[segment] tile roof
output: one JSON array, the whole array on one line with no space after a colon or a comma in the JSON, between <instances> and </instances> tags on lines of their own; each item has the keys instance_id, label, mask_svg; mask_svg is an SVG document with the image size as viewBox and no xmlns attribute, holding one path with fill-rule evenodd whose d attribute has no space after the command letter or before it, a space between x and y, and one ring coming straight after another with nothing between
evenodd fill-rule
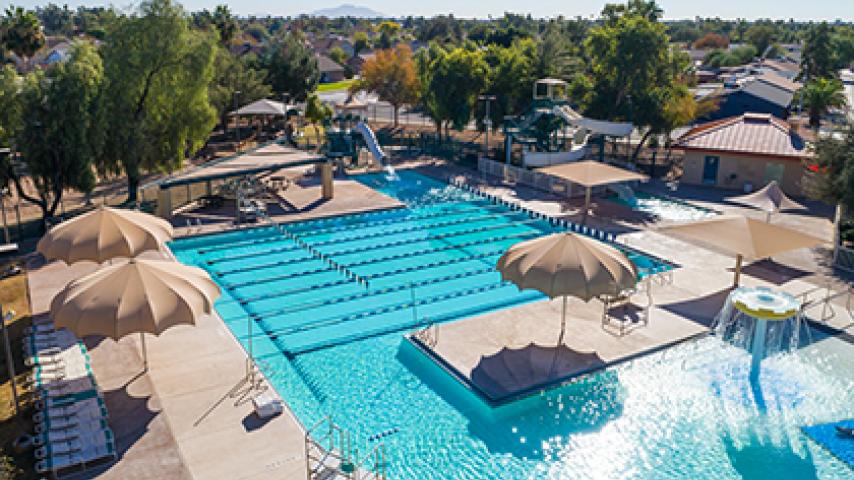
<instances>
[{"instance_id":1,"label":"tile roof","mask_svg":"<svg viewBox=\"0 0 854 480\"><path fill-rule=\"evenodd\" d=\"M762 99L784 108L788 107L791 103L794 96L794 92L778 86L767 81L753 80L744 84L740 90L751 95Z\"/></svg>"},{"instance_id":2,"label":"tile roof","mask_svg":"<svg viewBox=\"0 0 854 480\"><path fill-rule=\"evenodd\" d=\"M328 57L324 55L318 55L317 59L318 63L318 67L321 72L335 72L344 71L344 67L339 64Z\"/></svg>"},{"instance_id":3,"label":"tile roof","mask_svg":"<svg viewBox=\"0 0 854 480\"><path fill-rule=\"evenodd\" d=\"M756 80L776 86L793 93L802 87L802 83L793 81L780 75L772 73L765 73L756 77Z\"/></svg>"},{"instance_id":4,"label":"tile roof","mask_svg":"<svg viewBox=\"0 0 854 480\"><path fill-rule=\"evenodd\" d=\"M740 116L728 118L700 125L691 129L678 140L677 146L689 150L705 150L786 157L801 158L809 155L804 140L792 130L787 122L767 114L747 113Z\"/></svg>"}]
</instances>

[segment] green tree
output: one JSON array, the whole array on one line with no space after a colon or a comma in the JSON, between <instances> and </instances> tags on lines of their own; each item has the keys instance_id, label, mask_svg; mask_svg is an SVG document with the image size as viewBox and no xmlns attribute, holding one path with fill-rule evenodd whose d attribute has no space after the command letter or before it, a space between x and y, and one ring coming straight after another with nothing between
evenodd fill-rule
<instances>
[{"instance_id":1,"label":"green tree","mask_svg":"<svg viewBox=\"0 0 854 480\"><path fill-rule=\"evenodd\" d=\"M777 33L775 27L768 25L752 25L745 33L745 40L752 45L753 45L760 56L764 56L767 49L771 45L777 40Z\"/></svg>"},{"instance_id":2,"label":"green tree","mask_svg":"<svg viewBox=\"0 0 854 480\"><path fill-rule=\"evenodd\" d=\"M831 36L831 28L825 21L810 28L806 33L802 55L800 77L809 80L817 78L830 78L835 77L836 72L835 61Z\"/></svg>"},{"instance_id":3,"label":"green tree","mask_svg":"<svg viewBox=\"0 0 854 480\"><path fill-rule=\"evenodd\" d=\"M290 33L286 33L273 41L267 53L260 60L261 65L267 72L267 82L277 94L288 93L294 100L305 100L308 94L316 89L320 76L316 58L309 48L299 41Z\"/></svg>"},{"instance_id":4,"label":"green tree","mask_svg":"<svg viewBox=\"0 0 854 480\"><path fill-rule=\"evenodd\" d=\"M337 46L331 49L330 49L327 55L330 59L341 65L345 65L347 59L346 54L341 47Z\"/></svg>"},{"instance_id":5,"label":"green tree","mask_svg":"<svg viewBox=\"0 0 854 480\"><path fill-rule=\"evenodd\" d=\"M100 110L104 128L109 130L100 167L117 173L123 171L128 179L128 202L135 202L142 173L148 171L170 171L180 167L187 156L192 154L202 146L216 122L216 113L209 103L208 88L213 77L214 40L209 33L190 30L183 10L169 0L149 0L141 3L137 14L116 21L103 48L105 68L105 89Z\"/></svg>"},{"instance_id":6,"label":"green tree","mask_svg":"<svg viewBox=\"0 0 854 480\"><path fill-rule=\"evenodd\" d=\"M320 124L333 115L332 109L327 105L320 101L319 97L314 93L310 93L306 99L305 117L314 128L313 129L316 135L317 144L319 149L323 142L321 136L321 128L319 128L319 123Z\"/></svg>"},{"instance_id":7,"label":"green tree","mask_svg":"<svg viewBox=\"0 0 854 480\"><path fill-rule=\"evenodd\" d=\"M367 49L369 45L369 38L365 32L359 31L354 34L353 39L353 43L354 55L357 55L361 52Z\"/></svg>"},{"instance_id":8,"label":"green tree","mask_svg":"<svg viewBox=\"0 0 854 480\"><path fill-rule=\"evenodd\" d=\"M663 132L666 128L665 110L668 103L683 87L688 66L688 59L670 49L664 25L649 19L649 15L631 13L632 9L626 9L627 13L592 29L585 45L590 58L592 85L586 104L586 113L592 117L620 121L627 121L647 129L635 152L635 158L651 133Z\"/></svg>"},{"instance_id":9,"label":"green tree","mask_svg":"<svg viewBox=\"0 0 854 480\"><path fill-rule=\"evenodd\" d=\"M45 37L38 18L34 12L27 11L21 7L10 7L5 11L5 16L0 24L0 37L5 50L10 50L16 54L19 58L30 58L45 44Z\"/></svg>"},{"instance_id":10,"label":"green tree","mask_svg":"<svg viewBox=\"0 0 854 480\"><path fill-rule=\"evenodd\" d=\"M813 147L814 153L805 163L806 173L803 178L802 185L806 194L811 198L826 202L837 207L834 222L834 231L835 247L839 246L839 227L841 219L846 218L854 206L854 125L849 123L842 132L844 134L841 138L836 136L819 136Z\"/></svg>"},{"instance_id":11,"label":"green tree","mask_svg":"<svg viewBox=\"0 0 854 480\"><path fill-rule=\"evenodd\" d=\"M794 102L798 103L802 102L809 112L809 123L811 127L818 129L823 115L831 108L846 106L846 99L843 85L839 80L832 78L824 78L818 77L812 79L803 87L798 91Z\"/></svg>"},{"instance_id":12,"label":"green tree","mask_svg":"<svg viewBox=\"0 0 854 480\"><path fill-rule=\"evenodd\" d=\"M534 66L535 76L542 78L550 77L567 79L576 71L580 69L580 60L573 55L572 48L567 38L556 24L550 24L546 29L537 45L534 54Z\"/></svg>"},{"instance_id":13,"label":"green tree","mask_svg":"<svg viewBox=\"0 0 854 480\"><path fill-rule=\"evenodd\" d=\"M11 65L3 65L0 69L0 105L4 106L0 110L0 147L9 147L12 141L19 131L21 126L22 105L20 91L21 93L21 79L15 70ZM0 181L0 186L6 184Z\"/></svg>"},{"instance_id":14,"label":"green tree","mask_svg":"<svg viewBox=\"0 0 854 480\"><path fill-rule=\"evenodd\" d=\"M210 85L209 92L210 103L216 111L221 125L225 126L227 122L227 114L234 109L235 93L240 92L239 101L244 104L272 96L272 89L265 82L266 72L262 70L255 70L244 57L237 58L224 48L218 48L216 52L213 80Z\"/></svg>"},{"instance_id":15,"label":"green tree","mask_svg":"<svg viewBox=\"0 0 854 480\"><path fill-rule=\"evenodd\" d=\"M394 113L394 126L397 127L399 123L399 110L402 105L417 103L419 91L419 83L411 50L407 45L401 44L393 49L378 51L373 58L365 62L362 68L362 76L351 88L351 92L362 90L376 93L380 100L388 102L392 105Z\"/></svg>"},{"instance_id":16,"label":"green tree","mask_svg":"<svg viewBox=\"0 0 854 480\"><path fill-rule=\"evenodd\" d=\"M377 45L381 49L390 49L394 43L397 35L401 28L401 25L393 21L383 21L378 25L377 30L380 34Z\"/></svg>"},{"instance_id":17,"label":"green tree","mask_svg":"<svg viewBox=\"0 0 854 480\"><path fill-rule=\"evenodd\" d=\"M422 87L422 103L428 115L434 120L440 138L443 126L447 136L451 127L461 131L470 120L476 104L478 95L484 91L488 78L488 66L483 58L481 51L458 48L449 51L436 47L425 54L418 63Z\"/></svg>"},{"instance_id":18,"label":"green tree","mask_svg":"<svg viewBox=\"0 0 854 480\"><path fill-rule=\"evenodd\" d=\"M234 38L239 28L237 21L232 15L227 5L218 5L213 12L211 19L214 26L219 34L220 43L225 46L228 46Z\"/></svg>"},{"instance_id":19,"label":"green tree","mask_svg":"<svg viewBox=\"0 0 854 480\"><path fill-rule=\"evenodd\" d=\"M69 59L52 70L50 78L44 71L36 71L28 76L22 92L22 116L25 120L20 130L16 143L27 172L36 190L35 194L23 188L21 179L11 167L7 165L7 175L13 179L19 196L25 200L36 205L41 209L44 223L54 215L65 190L73 188L88 193L94 186L94 171L92 161L99 152L99 137L96 131L95 110L103 79L103 68L100 56L91 44L79 42L73 46Z\"/></svg>"},{"instance_id":20,"label":"green tree","mask_svg":"<svg viewBox=\"0 0 854 480\"><path fill-rule=\"evenodd\" d=\"M504 48L494 45L487 48L485 52L484 59L489 67L490 74L488 83L487 92L496 97L490 112L492 124L496 128L501 125L504 116L520 114L530 101L532 84L538 77L535 68L537 46L533 40L527 39L515 42L510 48Z\"/></svg>"}]
</instances>

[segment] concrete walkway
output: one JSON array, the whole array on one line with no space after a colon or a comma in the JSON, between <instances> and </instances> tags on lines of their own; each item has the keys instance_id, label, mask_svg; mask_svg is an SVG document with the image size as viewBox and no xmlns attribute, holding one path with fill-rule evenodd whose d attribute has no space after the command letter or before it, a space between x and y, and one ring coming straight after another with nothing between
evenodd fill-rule
<instances>
[{"instance_id":1,"label":"concrete walkway","mask_svg":"<svg viewBox=\"0 0 854 480\"><path fill-rule=\"evenodd\" d=\"M120 458L111 467L91 472L102 474L99 478L132 479L276 479L304 477L303 442L302 427L288 412L265 423L259 422L253 412L250 393L245 382L245 353L218 316L203 317L195 326L176 326L159 337L147 336L149 371L143 374L139 336L133 335L116 342L110 339L86 338L92 353L92 366L99 384L105 392L111 425L117 436ZM59 261L48 265L30 264L29 281L33 312L44 315L53 296L69 281L93 271L97 266L88 262L67 266Z\"/></svg>"}]
</instances>

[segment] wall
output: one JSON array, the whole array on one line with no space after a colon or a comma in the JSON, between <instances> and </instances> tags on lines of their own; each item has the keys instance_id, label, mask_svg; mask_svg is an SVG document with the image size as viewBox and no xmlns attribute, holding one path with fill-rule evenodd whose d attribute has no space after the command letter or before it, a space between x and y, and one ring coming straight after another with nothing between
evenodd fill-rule
<instances>
[{"instance_id":1,"label":"wall","mask_svg":"<svg viewBox=\"0 0 854 480\"><path fill-rule=\"evenodd\" d=\"M790 195L799 196L803 195L800 183L803 173L803 166L800 161L791 159L716 153L718 152L686 151L683 162L683 175L681 181L687 184L703 185L703 173L705 158L708 154L720 157L717 180L714 186L742 191L745 182L752 182L754 190L761 188L767 183L765 175L767 163L776 164L785 166L782 178L779 182L784 192ZM730 180L730 176L735 174L735 180Z\"/></svg>"}]
</instances>

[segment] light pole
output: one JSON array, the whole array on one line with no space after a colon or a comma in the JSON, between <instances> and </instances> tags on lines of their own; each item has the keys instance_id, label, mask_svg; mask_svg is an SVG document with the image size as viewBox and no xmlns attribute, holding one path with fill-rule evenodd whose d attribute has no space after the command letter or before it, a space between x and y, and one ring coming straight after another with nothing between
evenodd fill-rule
<instances>
[{"instance_id":1,"label":"light pole","mask_svg":"<svg viewBox=\"0 0 854 480\"><path fill-rule=\"evenodd\" d=\"M492 121L490 111L491 102L495 101L497 97L494 95L480 95L478 99L485 102L485 118L484 122L485 130L485 156L488 157L489 155L489 135L492 125Z\"/></svg>"},{"instance_id":2,"label":"light pole","mask_svg":"<svg viewBox=\"0 0 854 480\"><path fill-rule=\"evenodd\" d=\"M240 130L239 119L240 117L238 113L239 107L239 97L242 92L237 89L234 93L234 104L235 128L236 146L236 150L239 154L240 150Z\"/></svg>"},{"instance_id":3,"label":"light pole","mask_svg":"<svg viewBox=\"0 0 854 480\"><path fill-rule=\"evenodd\" d=\"M10 234L8 227L6 211L5 206L5 197L8 196L8 190L5 186L0 189L0 211L2 211L2 219L4 235L4 243L8 244L11 243L11 239Z\"/></svg>"},{"instance_id":4,"label":"light pole","mask_svg":"<svg viewBox=\"0 0 854 480\"><path fill-rule=\"evenodd\" d=\"M9 338L6 323L15 318L15 312L11 310L4 314L2 314L2 305L0 305L0 313L2 317L0 320L3 335L7 367L13 399L15 404L16 416L19 412L19 401L18 397L14 366Z\"/></svg>"}]
</instances>

